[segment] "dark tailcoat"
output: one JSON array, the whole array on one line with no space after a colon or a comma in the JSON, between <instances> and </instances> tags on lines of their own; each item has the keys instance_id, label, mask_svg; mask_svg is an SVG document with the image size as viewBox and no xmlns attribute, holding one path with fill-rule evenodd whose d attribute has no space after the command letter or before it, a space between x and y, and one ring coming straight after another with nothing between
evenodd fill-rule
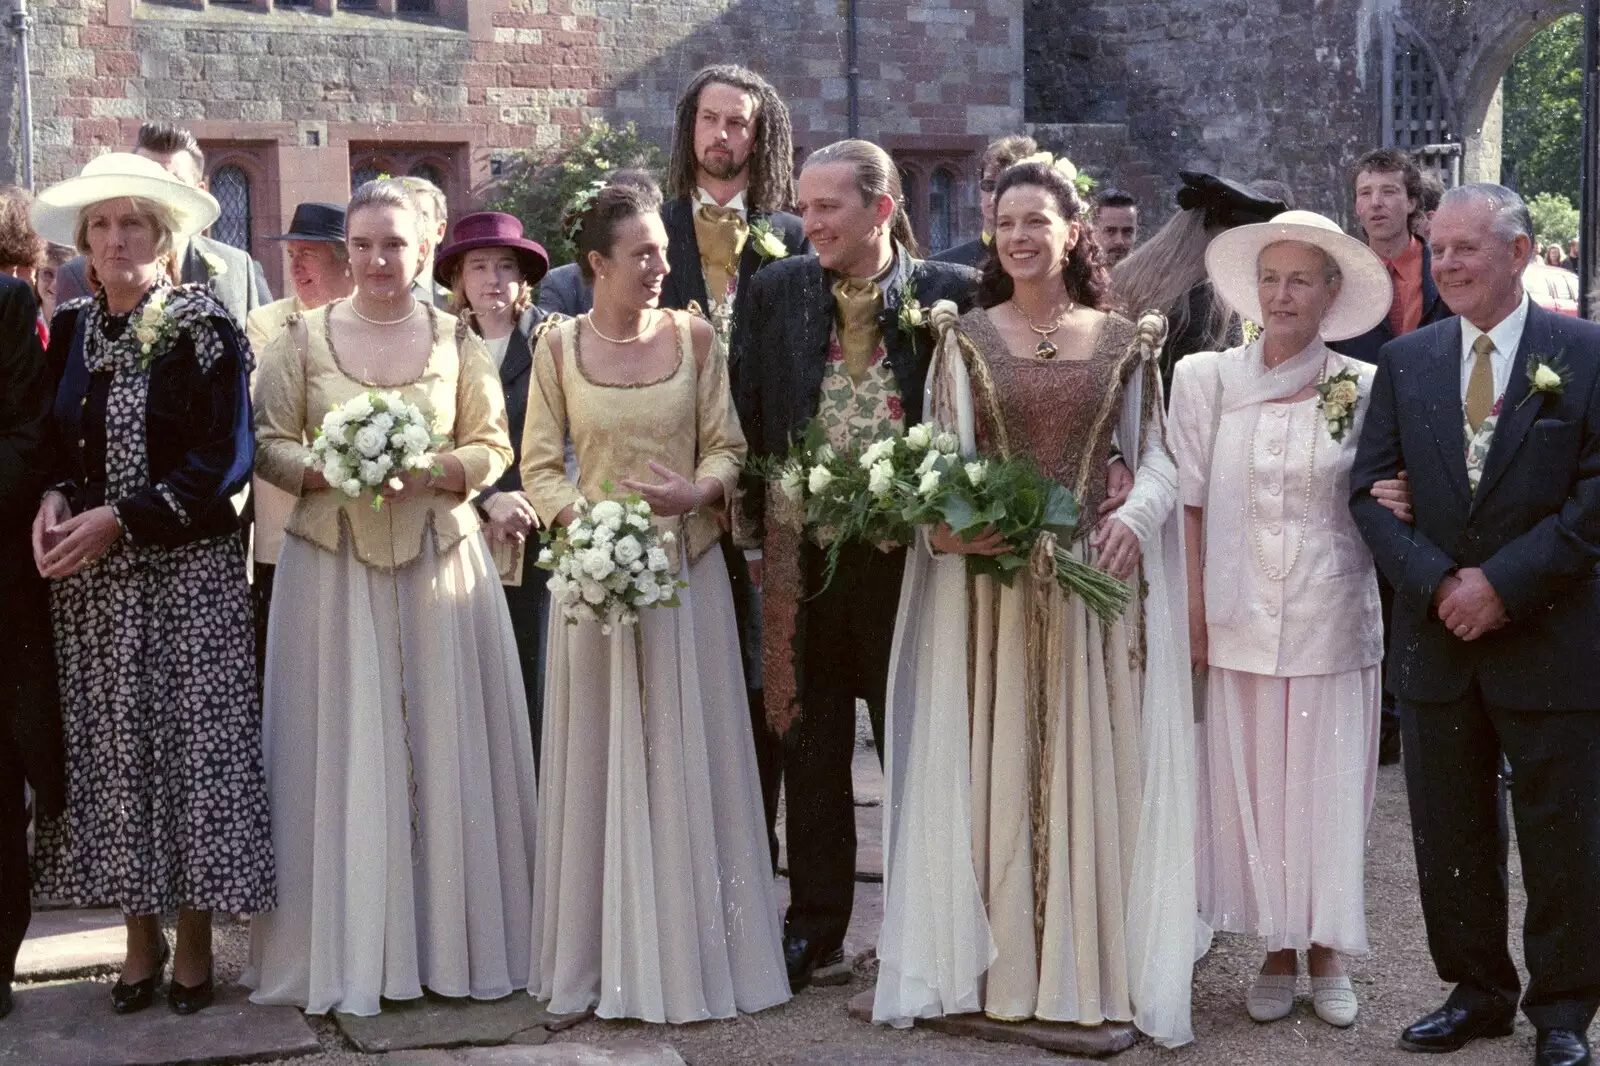
<instances>
[{"instance_id":1,"label":"dark tailcoat","mask_svg":"<svg viewBox=\"0 0 1600 1066\"><path fill-rule=\"evenodd\" d=\"M1458 317L1424 327L1383 347L1351 479L1351 514L1395 591L1388 652L1388 682L1398 698L1415 849L1428 942L1441 979L1456 984L1449 1003L1511 1014L1519 1003L1536 1027L1586 1030L1600 1000L1600 678L1592 664L1600 633L1600 326L1552 314L1534 305L1529 309L1478 488L1469 488L1461 396L1462 330ZM1430 605L1438 585L1457 568L1479 568L1503 602L1510 623L1468 643L1447 630ZM1523 936L1530 979L1524 995L1508 947L1506 804L1499 774L1503 752L1514 772L1517 833L1529 903ZM1415 523L1404 524L1370 497L1370 488L1403 469L1409 473ZM1526 371L1536 356L1563 367L1561 393L1532 393Z\"/></svg>"}]
</instances>

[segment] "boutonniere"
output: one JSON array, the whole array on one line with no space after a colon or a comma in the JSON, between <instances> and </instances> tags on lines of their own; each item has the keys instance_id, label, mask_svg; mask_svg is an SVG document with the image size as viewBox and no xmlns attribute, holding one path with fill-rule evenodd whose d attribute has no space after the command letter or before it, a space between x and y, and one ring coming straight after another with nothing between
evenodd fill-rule
<instances>
[{"instance_id":1,"label":"boutonniere","mask_svg":"<svg viewBox=\"0 0 1600 1066\"><path fill-rule=\"evenodd\" d=\"M214 253L201 251L200 256L205 267L209 279L220 278L228 273L228 266L222 258Z\"/></svg>"},{"instance_id":2,"label":"boutonniere","mask_svg":"<svg viewBox=\"0 0 1600 1066\"><path fill-rule=\"evenodd\" d=\"M133 325L134 335L140 346L140 370L147 370L164 348L167 342L177 330L176 320L168 316L166 308L170 290L162 289L150 294Z\"/></svg>"},{"instance_id":3,"label":"boutonniere","mask_svg":"<svg viewBox=\"0 0 1600 1066\"><path fill-rule=\"evenodd\" d=\"M898 309L897 313L899 329L907 336L908 340L913 339L915 331L928 325L928 312L918 301L914 281L908 277L900 286L898 292Z\"/></svg>"},{"instance_id":4,"label":"boutonniere","mask_svg":"<svg viewBox=\"0 0 1600 1066\"><path fill-rule=\"evenodd\" d=\"M1316 388L1319 396L1318 406L1332 439L1339 443L1352 427L1356 408L1359 400L1359 376L1354 370L1345 370L1317 384Z\"/></svg>"},{"instance_id":5,"label":"boutonniere","mask_svg":"<svg viewBox=\"0 0 1600 1066\"><path fill-rule=\"evenodd\" d=\"M1242 318L1241 323L1241 328L1243 340L1247 344L1253 343L1262 336L1263 331L1261 326L1248 318Z\"/></svg>"},{"instance_id":6,"label":"boutonniere","mask_svg":"<svg viewBox=\"0 0 1600 1066\"><path fill-rule=\"evenodd\" d=\"M1560 396L1564 393L1567 376L1567 369L1558 359L1532 354L1528 360L1526 374L1529 385L1529 393L1518 403L1518 408L1536 395L1545 394Z\"/></svg>"},{"instance_id":7,"label":"boutonniere","mask_svg":"<svg viewBox=\"0 0 1600 1066\"><path fill-rule=\"evenodd\" d=\"M763 261L773 261L788 258L789 252L780 234L775 231L768 220L760 219L750 224L749 235L756 251Z\"/></svg>"}]
</instances>

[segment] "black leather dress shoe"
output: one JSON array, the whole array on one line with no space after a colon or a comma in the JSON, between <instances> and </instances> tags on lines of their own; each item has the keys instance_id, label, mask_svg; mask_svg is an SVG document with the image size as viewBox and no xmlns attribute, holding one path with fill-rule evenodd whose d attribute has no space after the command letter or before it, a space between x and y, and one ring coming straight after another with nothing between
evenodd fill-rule
<instances>
[{"instance_id":1,"label":"black leather dress shoe","mask_svg":"<svg viewBox=\"0 0 1600 1066\"><path fill-rule=\"evenodd\" d=\"M1553 1028L1539 1031L1537 1036L1535 1066L1591 1066L1592 1058L1586 1038L1583 1034L1570 1030Z\"/></svg>"},{"instance_id":2,"label":"black leather dress shoe","mask_svg":"<svg viewBox=\"0 0 1600 1066\"><path fill-rule=\"evenodd\" d=\"M822 951L820 942L811 939L786 937L784 943L784 954L791 991L798 992L808 986L816 969L843 962L842 949L837 947L827 952Z\"/></svg>"},{"instance_id":3,"label":"black leather dress shoe","mask_svg":"<svg viewBox=\"0 0 1600 1066\"><path fill-rule=\"evenodd\" d=\"M0 1019L3 1019L9 1015L13 1008L13 999L11 986L8 984L4 985L0 985Z\"/></svg>"},{"instance_id":4,"label":"black leather dress shoe","mask_svg":"<svg viewBox=\"0 0 1600 1066\"><path fill-rule=\"evenodd\" d=\"M169 947L163 942L162 951L157 967L152 975L143 980L130 984L118 979L112 990L112 1000L114 1011L118 1014L131 1014L144 1010L153 1004L157 986L161 979L170 954Z\"/></svg>"},{"instance_id":5,"label":"black leather dress shoe","mask_svg":"<svg viewBox=\"0 0 1600 1066\"><path fill-rule=\"evenodd\" d=\"M169 985L167 995L169 1007L176 1013L182 1015L190 1015L206 1008L214 1002L214 972L208 972L206 979L197 986L184 986L174 979Z\"/></svg>"},{"instance_id":6,"label":"black leather dress shoe","mask_svg":"<svg viewBox=\"0 0 1600 1066\"><path fill-rule=\"evenodd\" d=\"M1387 713L1382 716L1380 727L1379 750L1379 765L1391 765L1399 763L1401 759L1401 735L1397 717Z\"/></svg>"},{"instance_id":7,"label":"black leather dress shoe","mask_svg":"<svg viewBox=\"0 0 1600 1066\"><path fill-rule=\"evenodd\" d=\"M1400 1047L1415 1052L1454 1052L1477 1038L1509 1036L1513 1031L1515 1010L1501 1007L1459 1007L1448 1004L1420 1019L1405 1030L1400 1039Z\"/></svg>"}]
</instances>

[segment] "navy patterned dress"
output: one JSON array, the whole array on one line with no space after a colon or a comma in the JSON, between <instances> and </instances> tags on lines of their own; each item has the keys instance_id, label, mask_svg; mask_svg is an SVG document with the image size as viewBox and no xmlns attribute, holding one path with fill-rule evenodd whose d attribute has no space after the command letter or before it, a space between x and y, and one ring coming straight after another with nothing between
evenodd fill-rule
<instances>
[{"instance_id":1,"label":"navy patterned dress","mask_svg":"<svg viewBox=\"0 0 1600 1066\"><path fill-rule=\"evenodd\" d=\"M61 818L40 823L34 883L39 894L83 905L116 905L129 915L160 913L179 907L255 914L275 906L275 880L262 761L251 608L239 522L229 498L246 483L254 458L248 386L251 351L224 308L201 286L169 287L163 280L129 316L110 315L100 297L64 305L53 322L50 361L60 380L50 431L55 478L76 514L109 503L125 532L99 560L70 577L51 581L51 607L57 650L67 773L66 811ZM165 301L158 338L147 353L134 328L150 300Z\"/></svg>"}]
</instances>

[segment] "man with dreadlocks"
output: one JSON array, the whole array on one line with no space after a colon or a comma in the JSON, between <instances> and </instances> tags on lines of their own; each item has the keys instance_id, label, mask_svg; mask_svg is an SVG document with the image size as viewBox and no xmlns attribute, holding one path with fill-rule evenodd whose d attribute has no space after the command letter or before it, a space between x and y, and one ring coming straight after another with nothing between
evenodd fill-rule
<instances>
[{"instance_id":1,"label":"man with dreadlocks","mask_svg":"<svg viewBox=\"0 0 1600 1066\"><path fill-rule=\"evenodd\" d=\"M737 65L713 65L696 73L679 99L662 218L669 238L667 254L671 271L665 278L660 306L678 309L696 307L706 314L723 344L731 349L739 325L740 297L757 271L767 263L808 251L799 217L780 210L793 202L793 153L789 111L773 87L758 74ZM782 764L781 749L763 714L759 613L754 607L749 565L728 538L722 547L733 589L772 861L777 862L776 816ZM739 366L730 362L730 380L737 393Z\"/></svg>"}]
</instances>

